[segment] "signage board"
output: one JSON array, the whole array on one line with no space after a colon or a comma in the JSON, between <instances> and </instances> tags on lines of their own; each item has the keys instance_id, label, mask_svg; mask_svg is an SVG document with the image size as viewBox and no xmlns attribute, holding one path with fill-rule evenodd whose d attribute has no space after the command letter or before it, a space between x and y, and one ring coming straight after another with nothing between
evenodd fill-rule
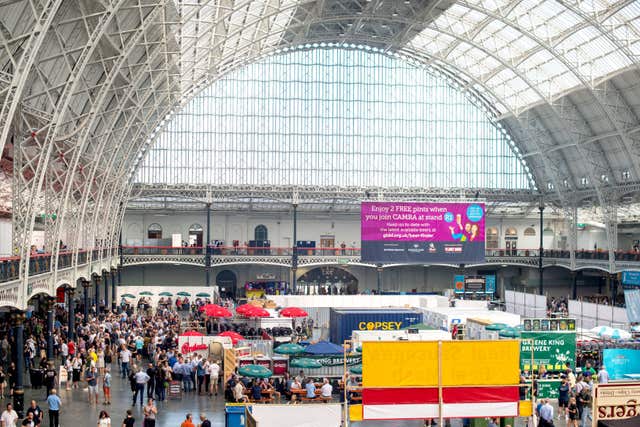
<instances>
[{"instance_id":1,"label":"signage board","mask_svg":"<svg viewBox=\"0 0 640 427\"><path fill-rule=\"evenodd\" d=\"M386 263L444 263L463 264L485 262L485 208L484 203L475 202L471 203L455 202L448 203L434 202L361 202L361 237L362 245L361 258L363 262Z\"/></svg>"},{"instance_id":2,"label":"signage board","mask_svg":"<svg viewBox=\"0 0 640 427\"><path fill-rule=\"evenodd\" d=\"M633 383L609 383L595 386L593 410L592 416L593 427L597 426L599 420L613 420L631 418L640 415L640 383L637 382Z\"/></svg>"},{"instance_id":3,"label":"signage board","mask_svg":"<svg viewBox=\"0 0 640 427\"><path fill-rule=\"evenodd\" d=\"M566 331L568 332L575 331L576 327L575 319L561 318L528 318L523 320L523 330L529 332L536 332L557 331L561 332Z\"/></svg>"},{"instance_id":4,"label":"signage board","mask_svg":"<svg viewBox=\"0 0 640 427\"><path fill-rule=\"evenodd\" d=\"M609 375L611 380L620 380L629 379L628 375L640 375L640 350L628 349L603 349L603 362Z\"/></svg>"},{"instance_id":5,"label":"signage board","mask_svg":"<svg viewBox=\"0 0 640 427\"><path fill-rule=\"evenodd\" d=\"M533 370L537 370L542 365L549 371L558 371L564 369L567 362L575 367L576 340L576 336L575 332L539 332L521 331L520 366L522 370L528 370L532 369L532 348L533 350Z\"/></svg>"},{"instance_id":6,"label":"signage board","mask_svg":"<svg viewBox=\"0 0 640 427\"><path fill-rule=\"evenodd\" d=\"M539 399L543 398L556 399L559 397L559 389L561 382L560 380L538 380L537 383L538 387L537 392L537 398Z\"/></svg>"},{"instance_id":7,"label":"signage board","mask_svg":"<svg viewBox=\"0 0 640 427\"><path fill-rule=\"evenodd\" d=\"M622 272L622 284L625 285L636 286L640 286L640 271L631 271L627 270Z\"/></svg>"}]
</instances>

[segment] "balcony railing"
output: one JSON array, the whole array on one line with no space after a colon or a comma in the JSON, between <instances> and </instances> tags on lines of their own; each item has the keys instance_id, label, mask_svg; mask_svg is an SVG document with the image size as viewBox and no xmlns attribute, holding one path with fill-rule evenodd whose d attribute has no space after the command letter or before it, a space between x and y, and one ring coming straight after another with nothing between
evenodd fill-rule
<instances>
[{"instance_id":1,"label":"balcony railing","mask_svg":"<svg viewBox=\"0 0 640 427\"><path fill-rule=\"evenodd\" d=\"M218 246L211 245L205 248L201 246L183 247L153 246L122 246L122 255L169 255L173 256L186 255L203 255L207 253L212 256L292 256L294 249L299 256L312 256L325 257L332 256L359 257L362 249L354 247L337 248L333 247L304 248L276 247ZM487 259L504 257L517 258L538 258L540 249L513 249L499 248L486 250ZM19 279L19 269L20 257L10 257L0 258L0 283ZM35 275L50 272L52 265L52 253L32 254L29 261L29 275ZM608 260L609 254L607 250L578 250L575 255L577 260L597 260L604 261ZM78 265L86 264L90 251L93 259L107 258L112 251L109 247L101 250L78 250ZM640 262L640 253L633 251L615 251L615 261ZM66 251L58 254L58 269L72 267L74 252ZM570 259L570 251L549 249L543 251L543 258Z\"/></svg>"},{"instance_id":2,"label":"balcony railing","mask_svg":"<svg viewBox=\"0 0 640 427\"><path fill-rule=\"evenodd\" d=\"M19 278L20 259L19 255L12 257L6 257L0 258L0 282L5 282L15 280ZM39 253L30 255L29 264L29 275L35 275L50 272L52 265L52 253ZM74 252L70 251L66 251L58 253L58 269L68 268L72 266ZM78 264L86 264L88 250L80 250L78 253ZM100 250L93 250L94 259L99 258ZM103 251L106 257L109 253L109 249Z\"/></svg>"}]
</instances>

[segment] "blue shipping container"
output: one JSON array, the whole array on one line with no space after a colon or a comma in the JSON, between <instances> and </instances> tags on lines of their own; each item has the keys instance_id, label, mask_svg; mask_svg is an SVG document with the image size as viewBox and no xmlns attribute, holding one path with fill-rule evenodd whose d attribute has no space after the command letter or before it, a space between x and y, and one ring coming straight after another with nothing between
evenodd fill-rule
<instances>
[{"instance_id":1,"label":"blue shipping container","mask_svg":"<svg viewBox=\"0 0 640 427\"><path fill-rule=\"evenodd\" d=\"M330 310L330 341L337 344L341 344L346 340L351 339L352 331L365 330L397 330L405 328L409 326L421 323L423 319L422 312L409 309L338 309Z\"/></svg>"}]
</instances>

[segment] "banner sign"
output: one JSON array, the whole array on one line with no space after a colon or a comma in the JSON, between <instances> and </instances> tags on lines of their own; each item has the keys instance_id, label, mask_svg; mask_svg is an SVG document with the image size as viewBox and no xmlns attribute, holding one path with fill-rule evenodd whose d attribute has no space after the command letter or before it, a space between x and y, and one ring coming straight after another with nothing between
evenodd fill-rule
<instances>
[{"instance_id":1,"label":"banner sign","mask_svg":"<svg viewBox=\"0 0 640 427\"><path fill-rule=\"evenodd\" d=\"M610 420L631 418L640 415L640 383L612 383L597 385L595 389L594 407L593 414L593 427L597 426L599 420Z\"/></svg>"},{"instance_id":2,"label":"banner sign","mask_svg":"<svg viewBox=\"0 0 640 427\"><path fill-rule=\"evenodd\" d=\"M551 318L532 318L528 319L523 319L523 330L526 331L536 332L557 331L575 331L576 327L575 319L560 318L556 319Z\"/></svg>"},{"instance_id":3,"label":"banner sign","mask_svg":"<svg viewBox=\"0 0 640 427\"><path fill-rule=\"evenodd\" d=\"M559 397L559 389L561 382L560 380L538 380L537 383L538 387L537 392L537 398L539 399L543 398L556 399Z\"/></svg>"},{"instance_id":4,"label":"banner sign","mask_svg":"<svg viewBox=\"0 0 640 427\"><path fill-rule=\"evenodd\" d=\"M483 203L394 202L361 202L361 237L362 245L361 258L363 262L386 263L394 262L417 263L443 263L464 264L485 262L485 207Z\"/></svg>"},{"instance_id":5,"label":"banner sign","mask_svg":"<svg viewBox=\"0 0 640 427\"><path fill-rule=\"evenodd\" d=\"M640 375L640 350L626 349L603 349L603 362L609 375L611 380L619 380L630 379L625 375L637 374L635 375Z\"/></svg>"},{"instance_id":6,"label":"banner sign","mask_svg":"<svg viewBox=\"0 0 640 427\"><path fill-rule=\"evenodd\" d=\"M291 356L289 361L291 362L297 358L303 358L316 360L320 362L323 367L340 366L344 366L344 359L343 355L313 355L305 354L299 357ZM347 366L361 365L362 361L362 356L358 354L359 355L347 355L346 358Z\"/></svg>"},{"instance_id":7,"label":"banner sign","mask_svg":"<svg viewBox=\"0 0 640 427\"><path fill-rule=\"evenodd\" d=\"M485 292L489 294L494 294L496 291L496 276L494 275L489 275L485 276Z\"/></svg>"},{"instance_id":8,"label":"banner sign","mask_svg":"<svg viewBox=\"0 0 640 427\"><path fill-rule=\"evenodd\" d=\"M625 285L640 286L640 271L623 271L622 274L622 284Z\"/></svg>"},{"instance_id":9,"label":"banner sign","mask_svg":"<svg viewBox=\"0 0 640 427\"><path fill-rule=\"evenodd\" d=\"M576 336L575 332L533 332L521 331L520 366L522 370L530 370L532 358L532 344L531 340L533 340L533 370L537 370L541 364L549 371L556 371L564 369L567 362L571 362L571 366L575 366L576 340Z\"/></svg>"},{"instance_id":10,"label":"banner sign","mask_svg":"<svg viewBox=\"0 0 640 427\"><path fill-rule=\"evenodd\" d=\"M624 292L626 309L628 320L629 322L634 323L640 322L640 289L635 289L633 290L625 290Z\"/></svg>"}]
</instances>

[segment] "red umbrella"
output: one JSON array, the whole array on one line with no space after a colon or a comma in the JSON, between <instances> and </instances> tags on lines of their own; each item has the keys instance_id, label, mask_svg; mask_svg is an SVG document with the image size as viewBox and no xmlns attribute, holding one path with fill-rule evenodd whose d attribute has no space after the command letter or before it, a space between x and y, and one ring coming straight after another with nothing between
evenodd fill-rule
<instances>
[{"instance_id":1,"label":"red umbrella","mask_svg":"<svg viewBox=\"0 0 640 427\"><path fill-rule=\"evenodd\" d=\"M254 307L253 309L247 310L241 314L247 317L261 317L263 318L270 317L270 313L266 310L262 308L258 307Z\"/></svg>"},{"instance_id":2,"label":"red umbrella","mask_svg":"<svg viewBox=\"0 0 640 427\"><path fill-rule=\"evenodd\" d=\"M220 333L219 336L227 337L231 338L233 344L235 345L239 341L244 339L244 337L236 332L234 331L227 331Z\"/></svg>"},{"instance_id":3,"label":"red umbrella","mask_svg":"<svg viewBox=\"0 0 640 427\"><path fill-rule=\"evenodd\" d=\"M208 304L204 306L199 310L206 312L204 313L210 317L221 317L225 318L228 317L232 317L232 313L227 309L221 306L214 304Z\"/></svg>"},{"instance_id":4,"label":"red umbrella","mask_svg":"<svg viewBox=\"0 0 640 427\"><path fill-rule=\"evenodd\" d=\"M236 307L236 309L235 309L237 313L242 314L248 310L255 308L255 306L247 303L248 304L243 304Z\"/></svg>"},{"instance_id":5,"label":"red umbrella","mask_svg":"<svg viewBox=\"0 0 640 427\"><path fill-rule=\"evenodd\" d=\"M198 337L203 336L205 335L201 333L193 330L189 330L191 331L186 331L180 336L187 336Z\"/></svg>"},{"instance_id":6,"label":"red umbrella","mask_svg":"<svg viewBox=\"0 0 640 427\"><path fill-rule=\"evenodd\" d=\"M283 317L295 318L302 317L307 317L308 313L302 309L301 308L293 307L287 307L289 308L285 308L280 311L280 316Z\"/></svg>"}]
</instances>

